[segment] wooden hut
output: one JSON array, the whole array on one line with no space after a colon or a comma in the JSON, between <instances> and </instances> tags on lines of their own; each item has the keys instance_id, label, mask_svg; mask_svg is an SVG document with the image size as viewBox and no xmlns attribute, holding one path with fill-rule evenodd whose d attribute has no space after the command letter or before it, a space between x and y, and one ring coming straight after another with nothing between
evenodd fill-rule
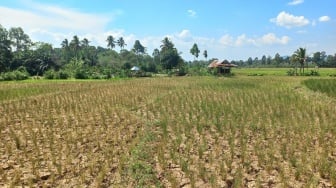
<instances>
[{"instance_id":1,"label":"wooden hut","mask_svg":"<svg viewBox=\"0 0 336 188\"><path fill-rule=\"evenodd\" d=\"M213 60L208 66L208 68L212 69L216 69L216 73L219 74L227 74L231 73L231 68L233 67L237 67L237 65L231 63L227 60L223 60L221 61L217 59Z\"/></svg>"}]
</instances>

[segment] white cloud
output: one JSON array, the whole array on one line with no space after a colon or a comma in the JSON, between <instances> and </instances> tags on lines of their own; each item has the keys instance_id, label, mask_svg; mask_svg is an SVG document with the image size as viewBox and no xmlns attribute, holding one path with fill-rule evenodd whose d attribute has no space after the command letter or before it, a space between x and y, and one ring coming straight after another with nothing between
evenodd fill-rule
<instances>
[{"instance_id":1,"label":"white cloud","mask_svg":"<svg viewBox=\"0 0 336 188\"><path fill-rule=\"evenodd\" d=\"M255 45L257 44L255 39L251 38L248 38L245 34L241 34L243 35L238 36L235 42L235 45L239 47L239 46L248 45L250 44Z\"/></svg>"},{"instance_id":2,"label":"white cloud","mask_svg":"<svg viewBox=\"0 0 336 188\"><path fill-rule=\"evenodd\" d=\"M330 17L328 16L321 16L319 19L320 22L325 22L330 21Z\"/></svg>"},{"instance_id":3,"label":"white cloud","mask_svg":"<svg viewBox=\"0 0 336 188\"><path fill-rule=\"evenodd\" d=\"M183 30L179 33L178 32L178 37L183 38L187 38L191 36L191 34L189 30L185 29Z\"/></svg>"},{"instance_id":4,"label":"white cloud","mask_svg":"<svg viewBox=\"0 0 336 188\"><path fill-rule=\"evenodd\" d=\"M283 36L280 38L279 38L273 33L269 33L262 36L260 40L262 44L269 44L267 45L276 44L280 44L284 45L288 44L288 43L290 39L288 36Z\"/></svg>"},{"instance_id":5,"label":"white cloud","mask_svg":"<svg viewBox=\"0 0 336 188\"><path fill-rule=\"evenodd\" d=\"M67 8L57 6L53 6L45 4L41 4L30 2L25 9L16 9L0 6L0 21L3 26L8 27L21 27L25 30L42 29L46 30L74 32L77 33L82 33L96 31L102 31L106 25L114 19L117 15L121 14L121 11L117 11L109 15L100 15L84 13L74 10Z\"/></svg>"},{"instance_id":6,"label":"white cloud","mask_svg":"<svg viewBox=\"0 0 336 188\"><path fill-rule=\"evenodd\" d=\"M196 17L197 14L196 11L190 9L186 12L188 12L188 16L192 17Z\"/></svg>"},{"instance_id":7,"label":"white cloud","mask_svg":"<svg viewBox=\"0 0 336 188\"><path fill-rule=\"evenodd\" d=\"M225 46L232 46L234 41L233 37L227 34L223 36L222 36L219 41L220 43L221 44Z\"/></svg>"},{"instance_id":8,"label":"white cloud","mask_svg":"<svg viewBox=\"0 0 336 188\"><path fill-rule=\"evenodd\" d=\"M307 19L303 16L295 16L285 12L286 11L281 11L276 18L272 18L270 21L275 23L280 26L288 28L297 27L305 26L306 25L310 23L308 19Z\"/></svg>"},{"instance_id":9,"label":"white cloud","mask_svg":"<svg viewBox=\"0 0 336 188\"><path fill-rule=\"evenodd\" d=\"M261 46L277 44L284 45L288 44L288 43L290 39L288 36L277 37L274 33L269 33L259 37L249 37L245 34L240 35L235 38L227 34L223 36L219 39L219 43L222 45L227 46L240 47L245 46L249 46L251 45L261 47Z\"/></svg>"},{"instance_id":10,"label":"white cloud","mask_svg":"<svg viewBox=\"0 0 336 188\"><path fill-rule=\"evenodd\" d=\"M288 3L288 5L296 5L301 4L305 1L303 0L293 0L293 1Z\"/></svg>"}]
</instances>

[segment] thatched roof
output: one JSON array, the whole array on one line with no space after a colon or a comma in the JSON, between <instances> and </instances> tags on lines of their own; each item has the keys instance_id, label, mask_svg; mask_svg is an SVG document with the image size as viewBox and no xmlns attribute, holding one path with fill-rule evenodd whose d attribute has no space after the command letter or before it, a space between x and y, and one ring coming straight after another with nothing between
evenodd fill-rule
<instances>
[{"instance_id":1,"label":"thatched roof","mask_svg":"<svg viewBox=\"0 0 336 188\"><path fill-rule=\"evenodd\" d=\"M224 67L237 67L237 65L231 63L227 60L223 60L221 61L217 59L213 61L208 65L208 68Z\"/></svg>"}]
</instances>

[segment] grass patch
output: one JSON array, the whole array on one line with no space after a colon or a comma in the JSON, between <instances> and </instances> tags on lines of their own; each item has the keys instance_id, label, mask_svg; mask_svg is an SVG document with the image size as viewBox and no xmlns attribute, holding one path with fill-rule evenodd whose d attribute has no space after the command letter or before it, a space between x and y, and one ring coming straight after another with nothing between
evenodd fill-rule
<instances>
[{"instance_id":1,"label":"grass patch","mask_svg":"<svg viewBox=\"0 0 336 188\"><path fill-rule=\"evenodd\" d=\"M305 85L310 89L314 91L316 91L324 93L331 97L336 97L336 79L308 79L303 81L304 85Z\"/></svg>"}]
</instances>

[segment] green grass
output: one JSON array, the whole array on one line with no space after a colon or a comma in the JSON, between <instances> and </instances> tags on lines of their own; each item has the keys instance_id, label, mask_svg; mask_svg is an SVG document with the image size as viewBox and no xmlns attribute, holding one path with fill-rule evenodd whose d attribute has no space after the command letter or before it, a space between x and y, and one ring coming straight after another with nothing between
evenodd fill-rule
<instances>
[{"instance_id":1,"label":"green grass","mask_svg":"<svg viewBox=\"0 0 336 188\"><path fill-rule=\"evenodd\" d=\"M332 97L336 97L336 79L307 79L309 80L304 80L303 83L310 89L314 91L316 91L320 92L325 93L329 96Z\"/></svg>"},{"instance_id":2,"label":"green grass","mask_svg":"<svg viewBox=\"0 0 336 188\"><path fill-rule=\"evenodd\" d=\"M239 75L246 75L244 76L252 75L261 76L259 75L268 76L286 76L288 70L293 69L291 68L233 68L232 71L234 74ZM319 72L320 76L324 76L322 77L328 76L334 74L336 74L336 68L319 68L317 71ZM305 69L305 72L309 72L312 70L316 70L313 68L309 68L307 69L309 70Z\"/></svg>"}]
</instances>

